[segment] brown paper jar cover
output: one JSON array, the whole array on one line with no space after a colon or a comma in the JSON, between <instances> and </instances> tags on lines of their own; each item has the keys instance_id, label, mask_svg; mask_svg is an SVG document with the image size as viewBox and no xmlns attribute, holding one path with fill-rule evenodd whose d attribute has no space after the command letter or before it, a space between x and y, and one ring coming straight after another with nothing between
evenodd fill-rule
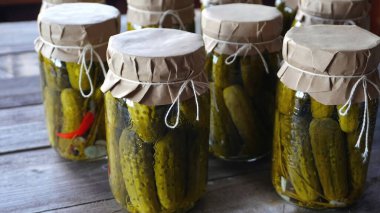
<instances>
[{"instance_id":1,"label":"brown paper jar cover","mask_svg":"<svg viewBox=\"0 0 380 213\"><path fill-rule=\"evenodd\" d=\"M160 29L148 28L145 29L127 32L117 35L111 37L107 52L107 58L109 69L104 83L100 89L104 92L110 91L115 98L125 98L143 104L151 106L165 105L173 103L179 93L181 87L185 86L183 91L180 96L180 100L185 100L194 97L194 91L190 81L191 79L199 96L208 90L207 83L207 78L204 72L205 55L204 51L204 47L201 36L196 34L178 30L170 29Z\"/></svg>"},{"instance_id":2,"label":"brown paper jar cover","mask_svg":"<svg viewBox=\"0 0 380 213\"><path fill-rule=\"evenodd\" d=\"M241 46L241 44L252 43L262 52L266 50L271 53L281 51L282 39L281 35L283 22L282 21L282 15L276 8L262 5L237 3L235 4L228 4L215 6L204 9L202 13L202 28L206 51L209 52L214 51L221 54L234 54ZM252 49L246 54L250 55L254 55L258 53ZM236 45L235 43L240 43L240 45Z\"/></svg>"},{"instance_id":3,"label":"brown paper jar cover","mask_svg":"<svg viewBox=\"0 0 380 213\"><path fill-rule=\"evenodd\" d=\"M344 24L348 20L352 20L357 25L362 27L368 29L369 25L369 18L368 14L370 10L370 4L368 0L299 0L299 11L296 17L297 20L300 21L306 25L323 24ZM317 18L327 19L323 20Z\"/></svg>"},{"instance_id":4,"label":"brown paper jar cover","mask_svg":"<svg viewBox=\"0 0 380 213\"><path fill-rule=\"evenodd\" d=\"M204 0L202 1L203 5L210 5L208 4L215 5L227 4L236 3L245 3L258 4L262 4L262 0Z\"/></svg>"},{"instance_id":5,"label":"brown paper jar cover","mask_svg":"<svg viewBox=\"0 0 380 213\"><path fill-rule=\"evenodd\" d=\"M120 12L114 7L96 3L69 3L55 6L46 10L39 14L38 19L38 26L40 38L36 40L35 45L36 51L41 53L44 57L49 58L59 59L66 62L77 62L80 56L80 50L71 47L77 47L82 48L88 45L96 46L97 45L102 45L99 47L94 49L105 62L106 56L105 56L108 40L111 36L120 32ZM59 48L51 46L50 43L59 46Z\"/></svg>"},{"instance_id":6,"label":"brown paper jar cover","mask_svg":"<svg viewBox=\"0 0 380 213\"><path fill-rule=\"evenodd\" d=\"M285 62L279 71L278 76L283 83L288 87L297 91L306 92L315 99L321 103L327 105L337 105L346 103L354 86L364 74L371 82L378 86L380 85L379 74L377 67L380 61L380 38L377 36L357 26L337 25L314 25L297 28L293 28L285 35L283 47L283 57ZM365 97L362 82L358 84L352 102L365 102ZM371 100L380 96L372 84L368 83L367 93Z\"/></svg>"},{"instance_id":7,"label":"brown paper jar cover","mask_svg":"<svg viewBox=\"0 0 380 213\"><path fill-rule=\"evenodd\" d=\"M159 22L161 17L164 12L170 10L175 12L181 19L181 20L185 25L194 23L194 15L195 17L194 8L194 0L154 0L156 1L148 0L127 0L128 5L127 18L128 22L142 26L157 25ZM172 19L174 24L178 24L176 19ZM169 16L167 19L171 18Z\"/></svg>"}]
</instances>

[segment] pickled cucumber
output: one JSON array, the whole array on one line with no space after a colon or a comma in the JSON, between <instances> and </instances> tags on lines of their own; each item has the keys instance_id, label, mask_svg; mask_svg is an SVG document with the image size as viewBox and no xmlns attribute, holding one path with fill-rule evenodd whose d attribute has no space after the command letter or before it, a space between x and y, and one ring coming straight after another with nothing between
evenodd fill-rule
<instances>
[{"instance_id":1,"label":"pickled cucumber","mask_svg":"<svg viewBox=\"0 0 380 213\"><path fill-rule=\"evenodd\" d=\"M244 142L243 147L241 151L242 154L257 155L263 154L263 147L267 141L261 141L261 134L264 132L260 130L259 126L260 122L257 122L257 118L252 111L252 107L249 101L249 98L243 90L240 85L234 85L224 89L223 92L224 101L232 120Z\"/></svg>"},{"instance_id":2,"label":"pickled cucumber","mask_svg":"<svg viewBox=\"0 0 380 213\"><path fill-rule=\"evenodd\" d=\"M365 137L362 137L359 148L355 147L357 143L361 128L353 133L348 133L346 134L348 150L349 172L349 177L351 190L350 195L350 199L355 200L359 198L362 193L364 189L365 184L367 175L369 161L363 159L363 154L365 150ZM369 155L371 150L373 140L373 135L375 130L376 122L378 107L378 100L370 100L369 103L370 127L369 138Z\"/></svg>"},{"instance_id":3,"label":"pickled cucumber","mask_svg":"<svg viewBox=\"0 0 380 213\"><path fill-rule=\"evenodd\" d=\"M218 156L222 157L233 156L238 154L242 146L241 142L242 140L237 130L225 105L223 95L223 91L220 87L216 87L215 83L210 83L211 106L210 121L210 148L213 153Z\"/></svg>"},{"instance_id":4,"label":"pickled cucumber","mask_svg":"<svg viewBox=\"0 0 380 213\"><path fill-rule=\"evenodd\" d=\"M183 101L180 105L180 110L183 116L182 119L188 122L193 126L205 128L209 129L210 127L210 97L209 93L205 93L200 96L196 97L198 98L199 116L199 121L196 121L196 115L197 107L196 103L195 98L190 98L189 100Z\"/></svg>"},{"instance_id":5,"label":"pickled cucumber","mask_svg":"<svg viewBox=\"0 0 380 213\"><path fill-rule=\"evenodd\" d=\"M215 84L215 88L216 87L223 89L234 84L242 84L242 78L240 70L236 67L235 68L235 63L231 65L226 65L225 61L228 56L224 55L219 55L215 53L214 54L213 58L212 75L212 80Z\"/></svg>"},{"instance_id":6,"label":"pickled cucumber","mask_svg":"<svg viewBox=\"0 0 380 213\"><path fill-rule=\"evenodd\" d=\"M73 88L79 91L80 90L79 83L79 78L81 65L75 62L66 62L66 67L68 74L70 83L72 87ZM81 85L83 90L85 91L90 89L90 83L87 76L85 71L83 67L81 79L82 83Z\"/></svg>"},{"instance_id":7,"label":"pickled cucumber","mask_svg":"<svg viewBox=\"0 0 380 213\"><path fill-rule=\"evenodd\" d=\"M133 130L126 128L123 131L120 137L119 146L120 161L125 184L132 206L139 212L154 213L160 211L161 207L157 196L156 189L155 176L153 166L154 159L153 154L153 144L143 142Z\"/></svg>"},{"instance_id":8,"label":"pickled cucumber","mask_svg":"<svg viewBox=\"0 0 380 213\"><path fill-rule=\"evenodd\" d=\"M184 207L185 206L191 205L202 196L206 189L207 182L208 166L208 143L207 143L209 135L207 134L209 133L208 129L198 128L194 131L189 131L187 138L187 161L188 165L187 190Z\"/></svg>"},{"instance_id":9,"label":"pickled cucumber","mask_svg":"<svg viewBox=\"0 0 380 213\"><path fill-rule=\"evenodd\" d=\"M84 111L83 110L83 101L80 94L76 90L67 88L69 89L64 89L61 93L61 100L63 117L62 118L62 124L61 133L67 133L72 132L78 129L80 125L83 118ZM58 147L62 155L68 154L65 156L72 159L80 159L84 158L84 146L87 141L80 139L68 139L60 138L58 143Z\"/></svg>"},{"instance_id":10,"label":"pickled cucumber","mask_svg":"<svg viewBox=\"0 0 380 213\"><path fill-rule=\"evenodd\" d=\"M52 147L56 146L57 141L56 130L57 132L59 126L59 122L60 106L61 106L60 101L59 92L49 89L49 87L44 87L43 92L44 93L43 98L45 109L45 114L46 122L48 133L49 141Z\"/></svg>"},{"instance_id":11,"label":"pickled cucumber","mask_svg":"<svg viewBox=\"0 0 380 213\"><path fill-rule=\"evenodd\" d=\"M311 110L313 118L327 118L332 117L335 110L335 107L333 106L325 105L320 103L312 98L311 99Z\"/></svg>"},{"instance_id":12,"label":"pickled cucumber","mask_svg":"<svg viewBox=\"0 0 380 213\"><path fill-rule=\"evenodd\" d=\"M63 69L62 68L62 63L58 61L55 65L53 61L46 58L40 54L39 57L40 57L41 67L41 72L45 85L50 88L50 89L59 91L70 87L67 72Z\"/></svg>"},{"instance_id":13,"label":"pickled cucumber","mask_svg":"<svg viewBox=\"0 0 380 213\"><path fill-rule=\"evenodd\" d=\"M339 113L338 113L339 117L339 122L341 130L347 133L351 133L357 130L360 120L360 116L359 111L360 113L360 108L359 104L352 104L346 115L342 115ZM337 107L338 111L339 112L343 106L342 105L338 105Z\"/></svg>"},{"instance_id":14,"label":"pickled cucumber","mask_svg":"<svg viewBox=\"0 0 380 213\"><path fill-rule=\"evenodd\" d=\"M309 202L314 201L320 196L321 192L321 187L319 182L318 177L317 171L315 167L315 161L313 157L312 149L309 138L308 129L309 123L309 119L305 117L293 117L292 122L291 135L290 140L284 148L284 153L285 157L290 180L297 194L299 199L305 202Z\"/></svg>"},{"instance_id":15,"label":"pickled cucumber","mask_svg":"<svg viewBox=\"0 0 380 213\"><path fill-rule=\"evenodd\" d=\"M338 122L330 118L323 118L321 119L313 119L310 125L310 139L314 157L320 180L323 190L325 199L332 201L343 201L346 197L348 193L347 170L347 157L346 152L347 148L345 142L344 135L340 130Z\"/></svg>"},{"instance_id":16,"label":"pickled cucumber","mask_svg":"<svg viewBox=\"0 0 380 213\"><path fill-rule=\"evenodd\" d=\"M280 113L287 115L292 115L295 105L295 91L290 89L283 84L284 83L279 83L277 87L277 98L276 105Z\"/></svg>"},{"instance_id":17,"label":"pickled cucumber","mask_svg":"<svg viewBox=\"0 0 380 213\"><path fill-rule=\"evenodd\" d=\"M155 142L164 135L166 131L165 120L165 113L167 109L163 107L162 108L154 106L149 106L137 103L138 102L134 102L128 106L129 115L132 123L132 128L139 136L144 142L152 143Z\"/></svg>"},{"instance_id":18,"label":"pickled cucumber","mask_svg":"<svg viewBox=\"0 0 380 213\"><path fill-rule=\"evenodd\" d=\"M125 185L123 179L121 167L120 163L119 146L119 140L121 132L120 127L120 121L118 116L117 105L117 101L109 91L105 95L105 109L106 124L107 126L106 131L108 159L109 175L109 180L111 189L116 201L126 207L127 204L125 203L126 191Z\"/></svg>"},{"instance_id":19,"label":"pickled cucumber","mask_svg":"<svg viewBox=\"0 0 380 213\"><path fill-rule=\"evenodd\" d=\"M262 59L257 56L254 56L250 57L242 57L240 60L240 65L241 73L244 89L248 95L252 98L254 98L258 96L264 91L260 88L262 88L264 81L263 83L263 78L266 73L265 72L261 60Z\"/></svg>"},{"instance_id":20,"label":"pickled cucumber","mask_svg":"<svg viewBox=\"0 0 380 213\"><path fill-rule=\"evenodd\" d=\"M162 206L167 210L173 211L178 209L184 198L186 187L186 156L186 132L179 128L169 132L161 139L156 142L154 146L155 153L154 156L154 172L156 181L156 185L158 197Z\"/></svg>"}]
</instances>

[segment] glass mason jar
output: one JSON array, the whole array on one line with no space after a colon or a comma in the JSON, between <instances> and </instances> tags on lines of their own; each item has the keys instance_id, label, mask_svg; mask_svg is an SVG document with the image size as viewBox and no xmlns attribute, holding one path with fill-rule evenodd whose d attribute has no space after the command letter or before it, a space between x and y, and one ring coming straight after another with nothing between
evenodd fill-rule
<instances>
[{"instance_id":1,"label":"glass mason jar","mask_svg":"<svg viewBox=\"0 0 380 213\"><path fill-rule=\"evenodd\" d=\"M42 93L48 136L51 146L64 158L72 160L85 160L101 158L106 155L104 104L103 94L99 89L104 79L105 66L103 60L106 61L105 52L109 37L120 31L120 14L116 8L100 4L90 3L77 3L73 4L60 4L40 13L38 21L40 37L35 42L36 49L39 54ZM107 27L108 31L99 31ZM67 20L67 16L74 18Z\"/></svg>"},{"instance_id":2,"label":"glass mason jar","mask_svg":"<svg viewBox=\"0 0 380 213\"><path fill-rule=\"evenodd\" d=\"M363 156L365 149L364 142L359 148L355 148L359 136L362 124L364 111L364 103L353 104L347 114L343 117L338 111L343 107L339 105L324 105L313 99L306 93L290 89L280 82L277 91L275 125L273 151L272 182L278 194L286 200L305 207L314 208L321 208L346 207L358 200L364 190L368 167L368 160L364 161ZM369 151L370 153L374 134L379 103L378 99L369 100Z\"/></svg>"},{"instance_id":3,"label":"glass mason jar","mask_svg":"<svg viewBox=\"0 0 380 213\"><path fill-rule=\"evenodd\" d=\"M203 35L207 52L209 53L206 68L209 78L211 99L210 134L209 142L211 153L221 159L235 161L254 161L268 154L271 149L274 116L276 84L277 80L276 74L280 66L282 39L281 35L282 27L282 15L276 8L260 5L259 4L231 4L219 5L207 8L202 12L203 30ZM245 29L256 29L258 26L265 26L259 30L242 30ZM241 41L249 41L252 43L241 43ZM250 14L259 14L254 17Z\"/></svg>"},{"instance_id":4,"label":"glass mason jar","mask_svg":"<svg viewBox=\"0 0 380 213\"><path fill-rule=\"evenodd\" d=\"M43 94L43 101L45 108L45 114L48 133L50 143L62 157L73 160L81 160L102 157L106 155L103 98L103 94L99 89L104 79L99 63L94 63L90 73L92 83L95 89L93 95L87 99L81 96L79 85L79 73L81 65L74 62L65 62L58 59L48 59L40 54L39 58L40 62L41 78ZM84 73L82 75L82 88L86 94L90 91L90 84Z\"/></svg>"},{"instance_id":5,"label":"glass mason jar","mask_svg":"<svg viewBox=\"0 0 380 213\"><path fill-rule=\"evenodd\" d=\"M194 204L205 192L207 180L208 154L209 115L201 112L207 112L209 108L209 93L205 93L198 97L199 105L201 110L200 121L195 121L196 114L194 98L181 103L180 107L181 117L180 123L175 129L171 129L166 126L164 120L170 105L158 106L149 106L122 99L116 99L108 92L105 96L106 118L109 164L109 178L112 191L117 202L132 212L182 212L191 208Z\"/></svg>"},{"instance_id":6,"label":"glass mason jar","mask_svg":"<svg viewBox=\"0 0 380 213\"><path fill-rule=\"evenodd\" d=\"M187 212L204 193L207 182L208 164L208 150L210 98L208 87L207 77L204 72L204 45L200 35L172 29L158 29L150 28L123 33L110 38L107 54L110 69L101 88L105 94L107 147L109 164L109 182L116 201L130 212L150 213L165 212Z\"/></svg>"},{"instance_id":7,"label":"glass mason jar","mask_svg":"<svg viewBox=\"0 0 380 213\"><path fill-rule=\"evenodd\" d=\"M276 83L277 81L276 72L279 68L281 60L280 53L263 53L265 60L269 67L269 74L267 74L262 61L259 55L249 55L236 58L232 64L227 65L226 62L227 55L219 54L214 51L211 55L212 65L209 74L211 99L210 136L210 149L213 154L218 157L227 160L237 160L248 161L255 160L266 155L270 152L272 138L275 102Z\"/></svg>"},{"instance_id":8,"label":"glass mason jar","mask_svg":"<svg viewBox=\"0 0 380 213\"><path fill-rule=\"evenodd\" d=\"M290 6L287 0L276 0L275 3L275 5L279 11L283 14L283 22L284 22L283 26L283 30L282 35L286 35L285 34L293 25L295 17L297 13L297 5L294 5Z\"/></svg>"}]
</instances>

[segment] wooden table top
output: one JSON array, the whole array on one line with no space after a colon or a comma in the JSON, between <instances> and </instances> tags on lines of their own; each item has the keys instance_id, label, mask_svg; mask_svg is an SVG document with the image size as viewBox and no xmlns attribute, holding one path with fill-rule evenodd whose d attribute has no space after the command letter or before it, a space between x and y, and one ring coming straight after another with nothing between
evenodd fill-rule
<instances>
[{"instance_id":1,"label":"wooden table top","mask_svg":"<svg viewBox=\"0 0 380 213\"><path fill-rule=\"evenodd\" d=\"M0 173L0 212L94 212L105 213L122 211L113 198L108 185L106 160L87 162L73 162L61 159L49 145L45 127L43 109L41 97L37 56L33 49L33 40L37 35L35 22L22 22L0 24ZM315 212L298 207L286 202L277 195L271 183L269 158L253 163L229 163L210 157L209 164L209 180L205 196L199 201L191 212L209 212L213 213L232 212ZM353 207L336 212L380 212L380 126L378 121L367 181L366 190L361 200Z\"/></svg>"}]
</instances>

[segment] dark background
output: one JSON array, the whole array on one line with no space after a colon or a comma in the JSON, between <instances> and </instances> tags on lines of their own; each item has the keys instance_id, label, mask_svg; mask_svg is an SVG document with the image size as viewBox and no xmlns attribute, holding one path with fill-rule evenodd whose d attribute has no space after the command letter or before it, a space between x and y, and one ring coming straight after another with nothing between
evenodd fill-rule
<instances>
[{"instance_id":1,"label":"dark background","mask_svg":"<svg viewBox=\"0 0 380 213\"><path fill-rule=\"evenodd\" d=\"M0 0L0 22L18 21L27 20L35 20L39 12L41 5L41 0ZM107 3L116 7L122 12L120 13L126 13L126 0L107 0ZM269 5L273 5L274 0L264 0L265 4ZM195 0L196 7L199 7L199 0Z\"/></svg>"}]
</instances>

